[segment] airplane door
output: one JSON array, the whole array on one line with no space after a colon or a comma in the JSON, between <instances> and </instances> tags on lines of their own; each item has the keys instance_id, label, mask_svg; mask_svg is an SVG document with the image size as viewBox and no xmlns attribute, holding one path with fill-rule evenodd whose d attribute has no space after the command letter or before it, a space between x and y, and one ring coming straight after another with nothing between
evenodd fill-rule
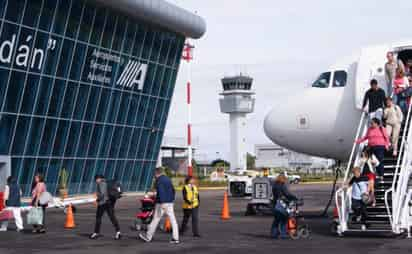
<instances>
[{"instance_id":1,"label":"airplane door","mask_svg":"<svg viewBox=\"0 0 412 254\"><path fill-rule=\"evenodd\" d=\"M369 47L361 50L361 52L357 67L356 76L355 96L356 100L356 108L362 109L363 98L365 93L370 87L370 79L377 79L380 87L386 91L386 84L384 70L384 65L386 61L386 53L390 50L389 46L384 46Z\"/></svg>"}]
</instances>

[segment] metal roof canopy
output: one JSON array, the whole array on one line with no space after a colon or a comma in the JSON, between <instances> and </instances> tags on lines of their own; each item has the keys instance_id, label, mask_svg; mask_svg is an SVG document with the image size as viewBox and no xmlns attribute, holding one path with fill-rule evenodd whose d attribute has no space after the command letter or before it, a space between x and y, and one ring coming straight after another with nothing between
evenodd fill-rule
<instances>
[{"instance_id":1,"label":"metal roof canopy","mask_svg":"<svg viewBox=\"0 0 412 254\"><path fill-rule=\"evenodd\" d=\"M206 24L203 18L199 16L163 0L89 0L92 2L109 7L109 8L122 13L128 16L168 29L172 31L194 39L197 39L203 36L206 31Z\"/></svg>"}]
</instances>

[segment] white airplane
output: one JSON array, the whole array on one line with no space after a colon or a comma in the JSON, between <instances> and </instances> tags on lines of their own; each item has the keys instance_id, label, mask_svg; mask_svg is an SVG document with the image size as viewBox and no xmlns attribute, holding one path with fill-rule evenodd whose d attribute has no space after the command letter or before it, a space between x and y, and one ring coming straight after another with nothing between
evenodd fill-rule
<instances>
[{"instance_id":1,"label":"white airplane","mask_svg":"<svg viewBox=\"0 0 412 254\"><path fill-rule=\"evenodd\" d=\"M362 105L364 93L370 88L369 82L373 78L378 80L380 87L386 89L384 66L387 52L392 51L397 58L406 61L412 58L412 41L387 45L383 45L364 48L355 54L344 59L323 72L309 87L297 92L291 98L277 98L277 104L266 117L264 123L264 131L271 140L277 144L298 152L315 156L331 158L346 161L349 157L362 112Z\"/></svg>"}]
</instances>

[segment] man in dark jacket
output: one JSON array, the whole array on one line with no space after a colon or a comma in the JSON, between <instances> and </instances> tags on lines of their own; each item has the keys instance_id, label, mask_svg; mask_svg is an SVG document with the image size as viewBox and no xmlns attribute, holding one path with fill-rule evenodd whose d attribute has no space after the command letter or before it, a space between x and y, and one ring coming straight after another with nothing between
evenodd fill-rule
<instances>
[{"instance_id":1,"label":"man in dark jacket","mask_svg":"<svg viewBox=\"0 0 412 254\"><path fill-rule=\"evenodd\" d=\"M115 215L114 204L111 200L109 196L108 190L108 186L103 175L95 175L95 179L97 186L96 194L97 198L96 200L98 207L97 205L96 217L96 221L94 233L90 235L90 239L97 239L100 235L101 222L103 215L106 211L116 231L115 238L118 241L121 237L119 224Z\"/></svg>"},{"instance_id":2,"label":"man in dark jacket","mask_svg":"<svg viewBox=\"0 0 412 254\"><path fill-rule=\"evenodd\" d=\"M175 191L172 183L169 177L163 175L162 169L158 168L155 171L155 179L156 177L155 185L157 194L156 195L156 202L153 220L148 227L148 232L139 234L139 238L149 243L152 239L159 223L164 214L168 216L170 220L172 228L173 237L169 243L178 244L179 242L179 231L177 222L175 217L174 210Z\"/></svg>"},{"instance_id":3,"label":"man in dark jacket","mask_svg":"<svg viewBox=\"0 0 412 254\"><path fill-rule=\"evenodd\" d=\"M369 113L369 117L370 119L377 118L380 120L382 120L383 113L383 109L385 105L385 101L386 97L385 92L383 89L379 88L378 83L376 79L372 79L370 83L371 88L366 92L363 101L363 108L365 112ZM366 110L366 106L368 103L368 111Z\"/></svg>"}]
</instances>

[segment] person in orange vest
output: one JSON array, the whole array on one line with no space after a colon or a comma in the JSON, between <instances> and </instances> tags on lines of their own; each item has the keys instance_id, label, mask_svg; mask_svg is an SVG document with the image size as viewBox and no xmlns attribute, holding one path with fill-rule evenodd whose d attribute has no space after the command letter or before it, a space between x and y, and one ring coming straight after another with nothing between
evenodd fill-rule
<instances>
[{"instance_id":1,"label":"person in orange vest","mask_svg":"<svg viewBox=\"0 0 412 254\"><path fill-rule=\"evenodd\" d=\"M187 228L187 224L191 216L192 218L192 231L194 237L200 237L199 230L199 200L200 202L198 189L195 184L193 177L189 176L185 180L185 184L182 191L183 197L183 214L184 214L182 223L180 231L182 235L183 235Z\"/></svg>"}]
</instances>

